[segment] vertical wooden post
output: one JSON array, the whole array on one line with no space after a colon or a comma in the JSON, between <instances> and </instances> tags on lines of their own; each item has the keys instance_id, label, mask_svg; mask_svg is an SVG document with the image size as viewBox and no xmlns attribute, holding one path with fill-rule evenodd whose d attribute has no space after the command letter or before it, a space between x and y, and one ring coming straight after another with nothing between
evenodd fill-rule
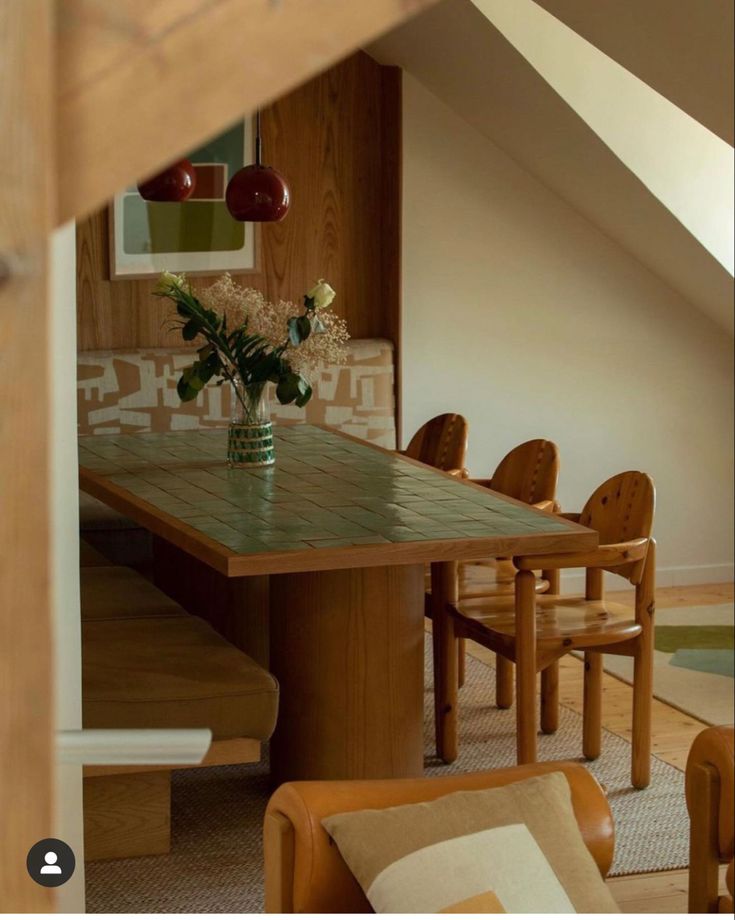
<instances>
[{"instance_id":1,"label":"vertical wooden post","mask_svg":"<svg viewBox=\"0 0 735 920\"><path fill-rule=\"evenodd\" d=\"M496 704L498 709L509 709L513 703L513 663L508 659L496 652Z\"/></svg>"},{"instance_id":2,"label":"vertical wooden post","mask_svg":"<svg viewBox=\"0 0 735 920\"><path fill-rule=\"evenodd\" d=\"M583 754L588 759L595 759L600 756L602 736L602 655L598 652L587 651L584 657L583 714ZM587 569L585 575L586 584L585 597L589 600L602 600L604 592L604 569Z\"/></svg>"},{"instance_id":3,"label":"vertical wooden post","mask_svg":"<svg viewBox=\"0 0 735 920\"><path fill-rule=\"evenodd\" d=\"M636 620L643 628L638 640L634 660L633 699L632 765L632 785L637 788L646 788L650 781L651 739L651 714L653 690L654 620L655 606L655 582L656 548L655 540L650 539L645 564L640 584L636 588Z\"/></svg>"},{"instance_id":4,"label":"vertical wooden post","mask_svg":"<svg viewBox=\"0 0 735 920\"><path fill-rule=\"evenodd\" d=\"M431 594L434 676L436 747L438 756L446 763L452 763L458 757L458 676L457 672L458 658L454 619L447 610L447 605L457 603L457 563L453 562L431 563Z\"/></svg>"},{"instance_id":5,"label":"vertical wooden post","mask_svg":"<svg viewBox=\"0 0 735 920\"><path fill-rule=\"evenodd\" d=\"M534 572L520 570L516 575L515 590L516 645L517 747L517 759L519 764L536 762L536 586Z\"/></svg>"},{"instance_id":6,"label":"vertical wooden post","mask_svg":"<svg viewBox=\"0 0 735 920\"><path fill-rule=\"evenodd\" d=\"M26 853L37 840L53 836L53 702L51 678L51 625L49 591L49 546L48 427L49 423L47 246L54 215L52 206L55 141L52 128L53 0L4 0L0 5L0 245L0 525L0 814L2 823L0 858L0 903L6 912L45 912L53 909L53 893L32 880L26 870Z\"/></svg>"},{"instance_id":7,"label":"vertical wooden post","mask_svg":"<svg viewBox=\"0 0 735 920\"><path fill-rule=\"evenodd\" d=\"M559 720L559 661L556 660L541 672L541 730L546 734L552 734L557 731Z\"/></svg>"},{"instance_id":8,"label":"vertical wooden post","mask_svg":"<svg viewBox=\"0 0 735 920\"><path fill-rule=\"evenodd\" d=\"M719 899L719 847L718 843L720 783L718 773L712 765L702 763L693 768L692 776L687 775L687 786L692 798L689 802L690 824L690 851L688 912L694 914L718 913Z\"/></svg>"}]
</instances>

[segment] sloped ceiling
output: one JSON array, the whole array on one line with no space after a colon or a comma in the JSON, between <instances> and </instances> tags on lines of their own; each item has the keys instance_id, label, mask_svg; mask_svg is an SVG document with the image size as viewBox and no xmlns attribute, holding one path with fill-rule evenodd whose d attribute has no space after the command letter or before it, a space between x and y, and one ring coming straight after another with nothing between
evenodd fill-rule
<instances>
[{"instance_id":1,"label":"sloped ceiling","mask_svg":"<svg viewBox=\"0 0 735 920\"><path fill-rule=\"evenodd\" d=\"M693 304L732 333L732 277L637 178L469 0L445 0L432 9L390 33L367 50L381 62L402 66L450 107Z\"/></svg>"},{"instance_id":2,"label":"sloped ceiling","mask_svg":"<svg viewBox=\"0 0 735 920\"><path fill-rule=\"evenodd\" d=\"M734 94L733 69L735 42L733 25L735 6L730 0L593 0L536 0L537 3L721 138L733 146Z\"/></svg>"}]
</instances>

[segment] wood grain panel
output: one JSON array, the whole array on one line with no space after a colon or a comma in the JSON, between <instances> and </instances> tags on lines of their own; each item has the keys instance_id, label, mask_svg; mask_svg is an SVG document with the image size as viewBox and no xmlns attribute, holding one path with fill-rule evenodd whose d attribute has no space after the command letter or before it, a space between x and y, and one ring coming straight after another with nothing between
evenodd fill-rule
<instances>
[{"instance_id":1,"label":"wood grain panel","mask_svg":"<svg viewBox=\"0 0 735 920\"><path fill-rule=\"evenodd\" d=\"M271 669L280 686L279 718L271 744L271 777L274 785L288 780L315 779L378 778L420 776L423 770L423 565L410 565L276 576L271 579Z\"/></svg>"},{"instance_id":2,"label":"wood grain panel","mask_svg":"<svg viewBox=\"0 0 735 920\"><path fill-rule=\"evenodd\" d=\"M48 323L47 246L52 219L53 163L54 150L51 117L53 4L45 0L18 0L0 3L0 243L0 432L3 447L0 457L0 823L0 909L9 912L45 912L54 908L53 892L36 884L26 872L26 853L37 840L54 836L52 805L53 768L52 745L51 621L49 592L48 439L49 410L47 356Z\"/></svg>"},{"instance_id":3,"label":"wood grain panel","mask_svg":"<svg viewBox=\"0 0 735 920\"><path fill-rule=\"evenodd\" d=\"M283 222L260 225L260 271L235 276L240 282L263 290L269 299L298 300L319 277L328 278L338 293L333 309L346 319L352 337L385 337L398 342L399 308L401 83L399 69L382 67L361 51L283 98L263 112L264 159L286 175L292 191L292 207ZM80 350L181 345L180 335L166 329L167 304L150 295L156 279L110 281L107 208L78 224L78 346ZM210 284L212 278L201 278L199 284Z\"/></svg>"},{"instance_id":4,"label":"wood grain panel","mask_svg":"<svg viewBox=\"0 0 735 920\"><path fill-rule=\"evenodd\" d=\"M437 0L372 0L368 3L346 3L342 0L306 0L278 3L267 0L71 0L59 1L59 150L59 209L61 221L87 215L137 176L148 175L216 133L241 114L269 102ZM177 130L162 130L162 126L173 124Z\"/></svg>"},{"instance_id":5,"label":"wood grain panel","mask_svg":"<svg viewBox=\"0 0 735 920\"><path fill-rule=\"evenodd\" d=\"M170 848L170 803L171 773L170 769L152 772L91 777L84 778L84 829L85 859L89 861L132 857L167 853Z\"/></svg>"}]
</instances>

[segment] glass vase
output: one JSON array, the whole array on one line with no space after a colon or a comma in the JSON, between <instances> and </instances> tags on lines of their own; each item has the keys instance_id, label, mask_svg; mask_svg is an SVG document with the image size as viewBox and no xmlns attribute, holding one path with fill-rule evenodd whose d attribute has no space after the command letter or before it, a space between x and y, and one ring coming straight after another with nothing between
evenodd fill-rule
<instances>
[{"instance_id":1,"label":"glass vase","mask_svg":"<svg viewBox=\"0 0 735 920\"><path fill-rule=\"evenodd\" d=\"M275 463L275 452L272 427L266 397L266 383L245 384L239 379L231 382L232 394L232 413L228 431L227 463L232 468L247 468L269 466Z\"/></svg>"}]
</instances>

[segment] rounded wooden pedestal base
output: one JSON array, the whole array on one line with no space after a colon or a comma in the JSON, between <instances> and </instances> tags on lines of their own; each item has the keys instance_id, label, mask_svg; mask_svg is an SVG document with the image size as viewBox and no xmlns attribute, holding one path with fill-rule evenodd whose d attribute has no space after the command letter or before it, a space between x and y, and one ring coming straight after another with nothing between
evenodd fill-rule
<instances>
[{"instance_id":1,"label":"rounded wooden pedestal base","mask_svg":"<svg viewBox=\"0 0 735 920\"><path fill-rule=\"evenodd\" d=\"M275 785L288 780L409 777L423 774L424 577L422 564L271 576L270 593L270 669L280 683L280 707L276 730L271 743L271 772Z\"/></svg>"}]
</instances>

